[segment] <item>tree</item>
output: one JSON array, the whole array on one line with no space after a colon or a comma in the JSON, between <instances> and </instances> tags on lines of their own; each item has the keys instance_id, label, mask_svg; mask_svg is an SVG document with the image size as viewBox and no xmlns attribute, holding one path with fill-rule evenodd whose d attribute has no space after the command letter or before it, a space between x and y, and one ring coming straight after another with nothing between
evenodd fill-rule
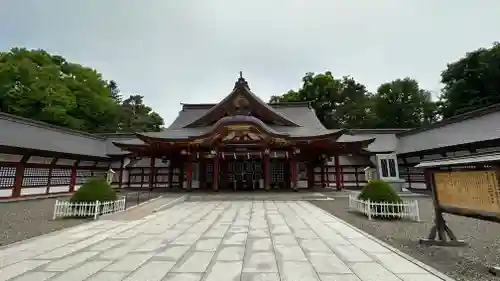
<instances>
[{"instance_id":1,"label":"tree","mask_svg":"<svg viewBox=\"0 0 500 281\"><path fill-rule=\"evenodd\" d=\"M373 112L377 118L376 128L413 128L428 124L435 122L437 117L436 112L436 105L431 99L431 93L420 88L416 80L408 78L395 80L381 85L372 99Z\"/></svg>"},{"instance_id":2,"label":"tree","mask_svg":"<svg viewBox=\"0 0 500 281\"><path fill-rule=\"evenodd\" d=\"M129 105L121 103L121 94L117 83L112 80L107 82L96 70L66 61L63 57L50 54L43 50L29 50L22 48L14 48L7 52L0 52L0 109L4 112L69 128L94 133L99 133L123 131L134 127L121 128L120 124ZM158 124L163 124L161 117L156 113L151 112L151 108L147 107L147 118L141 118L146 123L143 127L157 130Z\"/></svg>"},{"instance_id":3,"label":"tree","mask_svg":"<svg viewBox=\"0 0 500 281\"><path fill-rule=\"evenodd\" d=\"M152 111L151 107L147 106L143 103L143 96L135 94L137 95L131 95L128 99L124 100L121 106L120 120L119 123L120 131L132 132L141 131L161 131L164 124L162 117L157 113Z\"/></svg>"},{"instance_id":4,"label":"tree","mask_svg":"<svg viewBox=\"0 0 500 281\"><path fill-rule=\"evenodd\" d=\"M367 128L371 123L369 104L369 94L366 90L365 86L357 82L351 77L344 77L341 79L335 79L330 71L323 74L315 74L311 72L305 75L302 80L302 87L297 91L291 90L280 96L272 96L270 102L309 101L319 120L328 128Z\"/></svg>"},{"instance_id":5,"label":"tree","mask_svg":"<svg viewBox=\"0 0 500 281\"><path fill-rule=\"evenodd\" d=\"M446 69L441 73L441 81L444 85L443 91L440 99L440 109L441 113L445 118L490 105L500 102L500 43L496 42L491 48L481 48L467 54L462 58L455 62L448 64Z\"/></svg>"}]
</instances>

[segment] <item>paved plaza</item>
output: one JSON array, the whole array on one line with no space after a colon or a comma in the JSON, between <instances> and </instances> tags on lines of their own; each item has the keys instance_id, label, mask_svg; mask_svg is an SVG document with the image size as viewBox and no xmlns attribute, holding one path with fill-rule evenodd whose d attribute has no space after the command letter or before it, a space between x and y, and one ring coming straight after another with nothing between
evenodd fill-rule
<instances>
[{"instance_id":1,"label":"paved plaza","mask_svg":"<svg viewBox=\"0 0 500 281\"><path fill-rule=\"evenodd\" d=\"M193 202L187 201L137 220L100 220L49 235L22 242L0 250L0 280L24 280L29 281L50 280L77 281L81 280L102 281L126 280L143 281L173 280L178 281L278 281L306 281L310 280L333 281L434 281L443 280L419 265L403 257L347 224L304 201L215 201Z\"/></svg>"}]
</instances>

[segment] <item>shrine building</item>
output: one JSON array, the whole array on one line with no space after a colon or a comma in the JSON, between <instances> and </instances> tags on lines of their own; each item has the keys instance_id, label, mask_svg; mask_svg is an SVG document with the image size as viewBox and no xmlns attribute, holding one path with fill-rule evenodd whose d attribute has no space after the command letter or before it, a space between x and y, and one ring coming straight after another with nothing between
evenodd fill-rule
<instances>
[{"instance_id":1,"label":"shrine building","mask_svg":"<svg viewBox=\"0 0 500 281\"><path fill-rule=\"evenodd\" d=\"M395 187L416 190L425 188L424 172L414 166L422 161L440 159L446 157L500 151L500 105L495 105L447 119L425 128L407 129L325 129L308 102L266 103L252 92L246 80L240 76L227 96L217 104L183 104L178 116L168 128L161 132L147 132L104 134L87 134L0 112L0 198L7 198L68 193L74 191L90 177L103 176L111 169L114 173L112 183L115 188L174 190L238 191L243 190L274 190L361 189L366 183L369 175L388 181Z\"/></svg>"}]
</instances>

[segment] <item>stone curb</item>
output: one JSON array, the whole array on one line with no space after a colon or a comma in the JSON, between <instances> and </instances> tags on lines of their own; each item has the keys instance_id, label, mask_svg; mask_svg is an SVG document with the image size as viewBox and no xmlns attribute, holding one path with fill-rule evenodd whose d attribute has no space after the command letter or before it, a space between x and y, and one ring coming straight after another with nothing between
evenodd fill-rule
<instances>
[{"instance_id":1,"label":"stone curb","mask_svg":"<svg viewBox=\"0 0 500 281\"><path fill-rule=\"evenodd\" d=\"M426 270L444 281L457 281L434 268L414 258L394 247L383 241L364 231L350 224L328 212L314 205L309 202L305 202L314 207L320 209L324 213L330 216L335 218L343 224L354 229L373 241L385 247L404 258Z\"/></svg>"},{"instance_id":2,"label":"stone curb","mask_svg":"<svg viewBox=\"0 0 500 281\"><path fill-rule=\"evenodd\" d=\"M186 195L183 196L178 198L177 198L157 208L153 209L152 213L155 213L162 210L163 209L165 209L182 202L186 201L186 200L188 196Z\"/></svg>"},{"instance_id":3,"label":"stone curb","mask_svg":"<svg viewBox=\"0 0 500 281\"><path fill-rule=\"evenodd\" d=\"M68 197L72 195L74 193L67 192L63 192L65 193L57 193L40 195L28 196L23 197L19 197L4 199L0 199L0 203L4 203L19 202L36 200L43 199L48 199L60 197Z\"/></svg>"},{"instance_id":4,"label":"stone curb","mask_svg":"<svg viewBox=\"0 0 500 281\"><path fill-rule=\"evenodd\" d=\"M159 199L164 197L164 195L160 195L162 196L155 197L148 200L140 203L136 205L132 206L128 208L117 212L101 215L97 217L97 220L113 215L122 213L133 209L141 206L155 201Z\"/></svg>"}]
</instances>

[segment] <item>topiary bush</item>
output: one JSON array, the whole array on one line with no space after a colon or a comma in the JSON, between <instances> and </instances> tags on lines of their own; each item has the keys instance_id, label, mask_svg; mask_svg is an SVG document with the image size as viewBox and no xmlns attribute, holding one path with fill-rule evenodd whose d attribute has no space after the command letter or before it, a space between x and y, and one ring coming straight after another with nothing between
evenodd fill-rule
<instances>
[{"instance_id":1,"label":"topiary bush","mask_svg":"<svg viewBox=\"0 0 500 281\"><path fill-rule=\"evenodd\" d=\"M80 187L73 195L70 200L72 202L94 202L98 200L102 202L107 201L113 201L117 200L117 195L111 186L107 183L105 179L101 178L94 178L89 180Z\"/></svg>"},{"instance_id":2,"label":"topiary bush","mask_svg":"<svg viewBox=\"0 0 500 281\"><path fill-rule=\"evenodd\" d=\"M364 187L358 197L358 199L366 201L374 202L395 203L400 203L403 201L399 195L394 191L390 184L384 181L380 180L372 180ZM372 206L372 210L380 212L382 207L380 206ZM386 206L391 213L396 211L394 206ZM387 217L375 216L373 217L380 218L387 218L400 219L396 216Z\"/></svg>"}]
</instances>

